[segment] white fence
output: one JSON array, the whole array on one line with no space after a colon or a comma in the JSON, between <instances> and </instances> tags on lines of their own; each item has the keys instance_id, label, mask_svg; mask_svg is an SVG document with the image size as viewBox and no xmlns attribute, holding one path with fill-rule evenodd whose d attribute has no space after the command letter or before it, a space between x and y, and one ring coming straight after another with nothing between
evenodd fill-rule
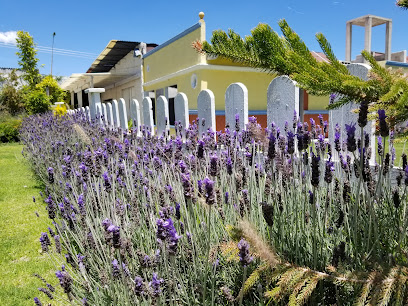
<instances>
[{"instance_id":1,"label":"white fence","mask_svg":"<svg viewBox=\"0 0 408 306\"><path fill-rule=\"evenodd\" d=\"M280 76L272 80L267 89L267 122L269 128L272 122L283 131L286 121L291 121L295 112L299 115L299 89L294 81L286 76ZM68 111L72 113L81 112L87 115L90 120L99 120L100 123L112 128L128 129L127 112L125 99L114 100L110 103L100 103L100 93L103 89L88 89L90 106ZM170 131L168 101L165 96L160 96L156 102L156 126L154 125L153 118L152 100L148 97L144 98L141 105L135 98L130 102L130 116L134 128L140 133L142 124L152 132L161 135ZM237 116L239 119L240 129L244 129L248 121L248 91L245 85L241 83L233 83L226 89L225 98L225 121L231 127L235 127ZM209 130L216 131L216 117L214 93L207 89L201 91L197 98L197 113L200 120L199 131L200 136ZM356 104L350 103L339 109L329 112L329 139L332 144L334 137L334 130L337 124L344 130L345 124L353 124L357 122L357 114L353 113L352 109L357 108ZM178 93L174 100L175 121L186 129L189 124L189 99L184 93ZM369 66L362 64L351 64L347 66L351 74L364 79L368 78ZM366 126L364 131L371 136L372 164L375 160L375 152L374 147L375 141L373 121ZM347 136L343 132L340 138L341 144ZM357 137L360 132L357 128Z\"/></svg>"}]
</instances>

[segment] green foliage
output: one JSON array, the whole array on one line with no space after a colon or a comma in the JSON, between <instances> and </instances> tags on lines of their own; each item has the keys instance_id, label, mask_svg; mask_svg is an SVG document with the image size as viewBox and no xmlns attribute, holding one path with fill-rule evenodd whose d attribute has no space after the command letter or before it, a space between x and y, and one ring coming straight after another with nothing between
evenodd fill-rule
<instances>
[{"instance_id":1,"label":"green foliage","mask_svg":"<svg viewBox=\"0 0 408 306\"><path fill-rule=\"evenodd\" d=\"M408 9L408 0L397 0L397 5L402 8L404 9Z\"/></svg>"},{"instance_id":2,"label":"green foliage","mask_svg":"<svg viewBox=\"0 0 408 306\"><path fill-rule=\"evenodd\" d=\"M18 31L17 34L17 40L16 38L17 46L20 51L16 53L19 58L18 64L20 65L21 69L24 73L24 80L28 83L30 87L33 87L40 82L41 78L39 71L37 67L37 64L39 60L36 56L37 56L37 52L35 48L35 44L32 37L28 32Z\"/></svg>"},{"instance_id":3,"label":"green foliage","mask_svg":"<svg viewBox=\"0 0 408 306\"><path fill-rule=\"evenodd\" d=\"M57 105L53 110L53 112L55 116L59 116L59 117L63 116L67 114L67 106L64 104L60 105Z\"/></svg>"},{"instance_id":4,"label":"green foliage","mask_svg":"<svg viewBox=\"0 0 408 306\"><path fill-rule=\"evenodd\" d=\"M18 87L19 85L18 78L14 69L8 76L2 78L4 82L4 84L0 92L0 111L6 111L13 115L14 115L20 112L24 109L24 104L22 100L23 99L22 94Z\"/></svg>"},{"instance_id":5,"label":"green foliage","mask_svg":"<svg viewBox=\"0 0 408 306\"><path fill-rule=\"evenodd\" d=\"M251 31L251 35L243 39L231 29L228 34L221 30L213 32L211 44L206 41L193 44L197 51L213 56L220 56L246 65L282 75L287 75L297 82L299 87L314 95L329 95L335 92L341 99L329 108L335 108L351 101L359 103L363 101L369 102L371 106L371 111L381 108L386 109L390 126L408 119L408 80L400 71L391 71L380 66L368 52L363 51L362 55L371 64L370 78L366 81L360 79L356 76L352 76L344 65L340 63L334 54L329 43L322 33L317 33L316 38L330 62L318 62L311 54L305 43L301 39L289 26L285 20L278 22L284 36L281 37L266 24L260 24Z\"/></svg>"},{"instance_id":6,"label":"green foliage","mask_svg":"<svg viewBox=\"0 0 408 306\"><path fill-rule=\"evenodd\" d=\"M347 291L351 288L355 292L352 300L348 300L347 302L354 305L396 305L402 305L404 300L408 297L408 293L405 288L408 284L408 267L396 265L384 270L379 266L377 270L370 272L355 272L345 271L341 272L332 266L329 266L323 271L314 270L307 267L303 267L292 263L282 261L277 265L271 265L268 257L277 256L273 250L265 250L261 242L262 238L260 234L256 233L242 222L240 227L236 229L241 231L243 236L248 240L254 249L251 255L259 258L261 263L244 282L239 295L246 295L263 279L270 284L264 294L266 298L275 303L280 303L284 302L288 305L299 306L307 304L311 298L318 298L322 287L318 287L318 283L325 282L324 286L327 288L329 283L337 287L336 292L343 290ZM234 251L235 242L231 241L221 245L222 255L227 256L232 253L234 257L238 257L236 249Z\"/></svg>"},{"instance_id":7,"label":"green foliage","mask_svg":"<svg viewBox=\"0 0 408 306\"><path fill-rule=\"evenodd\" d=\"M40 83L36 85L36 88L44 92L48 92L50 97L50 101L51 103L63 101L65 100L66 92L60 88L60 87L55 79L50 74L42 79Z\"/></svg>"},{"instance_id":8,"label":"green foliage","mask_svg":"<svg viewBox=\"0 0 408 306\"><path fill-rule=\"evenodd\" d=\"M49 110L51 105L50 101L50 97L44 92L40 90L33 90L28 93L27 94L25 98L25 107L29 114L32 114L43 113Z\"/></svg>"},{"instance_id":9,"label":"green foliage","mask_svg":"<svg viewBox=\"0 0 408 306\"><path fill-rule=\"evenodd\" d=\"M21 118L17 117L14 117L6 113L2 113L0 117L0 143L12 142L20 140L19 139L19 129L21 125Z\"/></svg>"}]
</instances>

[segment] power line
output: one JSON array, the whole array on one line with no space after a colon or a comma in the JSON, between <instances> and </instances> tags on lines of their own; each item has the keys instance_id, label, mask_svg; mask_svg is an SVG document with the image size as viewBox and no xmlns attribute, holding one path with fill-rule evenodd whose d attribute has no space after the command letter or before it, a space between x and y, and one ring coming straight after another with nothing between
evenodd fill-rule
<instances>
[{"instance_id":1,"label":"power line","mask_svg":"<svg viewBox=\"0 0 408 306\"><path fill-rule=\"evenodd\" d=\"M78 51L63 49L54 48L54 53L60 55L76 57L81 58L95 59L98 55L99 54L95 54L86 52ZM37 46L35 48L38 52L43 53L51 54L53 49L49 47ZM15 49L18 49L16 45L14 44L8 44L1 42L0 43L0 47Z\"/></svg>"}]
</instances>

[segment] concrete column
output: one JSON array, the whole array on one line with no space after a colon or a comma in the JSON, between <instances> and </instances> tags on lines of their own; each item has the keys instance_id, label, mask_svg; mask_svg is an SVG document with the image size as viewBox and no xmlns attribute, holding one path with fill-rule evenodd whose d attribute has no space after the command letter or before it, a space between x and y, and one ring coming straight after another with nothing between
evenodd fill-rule
<instances>
[{"instance_id":1,"label":"concrete column","mask_svg":"<svg viewBox=\"0 0 408 306\"><path fill-rule=\"evenodd\" d=\"M74 99L75 101L74 93L75 95L74 91L71 91L70 93L71 95L70 104L73 109L74 107Z\"/></svg>"},{"instance_id":2,"label":"concrete column","mask_svg":"<svg viewBox=\"0 0 408 306\"><path fill-rule=\"evenodd\" d=\"M77 96L78 104L78 108L79 108L83 107L82 92L82 90L78 90L80 91L76 92Z\"/></svg>"},{"instance_id":3,"label":"concrete column","mask_svg":"<svg viewBox=\"0 0 408 306\"><path fill-rule=\"evenodd\" d=\"M351 55L352 43L352 24L351 22L347 22L346 25L346 50L345 61L350 62L351 62L351 58L352 54Z\"/></svg>"},{"instance_id":4,"label":"concrete column","mask_svg":"<svg viewBox=\"0 0 408 306\"><path fill-rule=\"evenodd\" d=\"M392 21L387 21L386 24L386 32L385 37L386 35L385 46L385 59L386 61L390 61L391 59L391 47L392 29Z\"/></svg>"},{"instance_id":5,"label":"concrete column","mask_svg":"<svg viewBox=\"0 0 408 306\"><path fill-rule=\"evenodd\" d=\"M105 88L89 88L84 91L88 94L89 106L90 110L90 114L91 120L92 120L96 119L97 111L98 108L101 108L101 103L100 94L104 92L105 92Z\"/></svg>"},{"instance_id":6,"label":"concrete column","mask_svg":"<svg viewBox=\"0 0 408 306\"><path fill-rule=\"evenodd\" d=\"M369 16L366 18L365 25L365 44L364 49L368 52L370 53L371 52L371 48L372 30L372 18L373 17Z\"/></svg>"}]
</instances>

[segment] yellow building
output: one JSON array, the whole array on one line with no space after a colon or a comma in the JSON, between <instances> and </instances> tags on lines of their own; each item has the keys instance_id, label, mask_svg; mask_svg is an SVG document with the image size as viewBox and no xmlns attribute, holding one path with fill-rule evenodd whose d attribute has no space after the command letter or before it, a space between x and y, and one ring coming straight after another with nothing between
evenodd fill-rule
<instances>
[{"instance_id":1,"label":"yellow building","mask_svg":"<svg viewBox=\"0 0 408 306\"><path fill-rule=\"evenodd\" d=\"M149 96L153 100L161 95L165 95L169 102L169 114L170 124L174 123L174 98L179 91L186 94L189 100L190 121L196 118L197 110L197 97L201 90L208 89L212 91L215 97L216 119L217 131L225 128L225 93L228 86L233 83L240 82L248 88L248 109L249 116L256 116L261 125L266 126L266 114L267 92L268 85L277 76L257 69L245 67L220 58L210 58L196 52L192 47L193 42L206 40L206 33L204 17L204 13L199 13L200 21L166 42L153 49L143 56L143 75L144 81L143 88L145 96Z\"/></svg>"}]
</instances>

